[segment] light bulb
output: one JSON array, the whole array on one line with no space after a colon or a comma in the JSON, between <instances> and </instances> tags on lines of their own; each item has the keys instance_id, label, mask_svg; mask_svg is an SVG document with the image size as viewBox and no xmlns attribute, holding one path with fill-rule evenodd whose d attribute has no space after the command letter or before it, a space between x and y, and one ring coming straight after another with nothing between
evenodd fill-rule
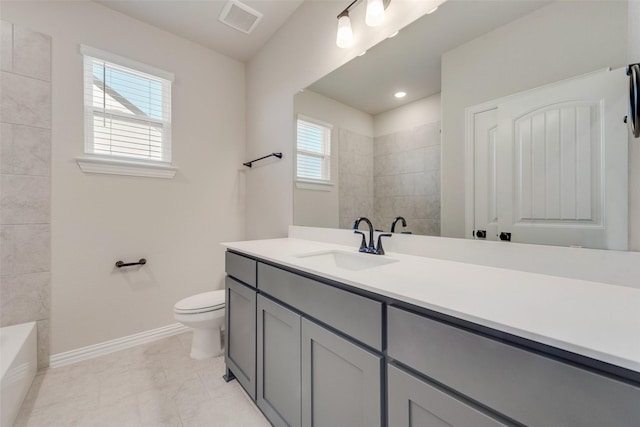
<instances>
[{"instance_id":1,"label":"light bulb","mask_svg":"<svg viewBox=\"0 0 640 427\"><path fill-rule=\"evenodd\" d=\"M350 21L348 14L344 14L338 18L338 25L336 43L339 48L350 48L353 44L353 34Z\"/></svg>"},{"instance_id":2,"label":"light bulb","mask_svg":"<svg viewBox=\"0 0 640 427\"><path fill-rule=\"evenodd\" d=\"M384 20L385 15L385 11L383 3L383 0L367 0L366 16L365 21L367 26L371 26L372 27L380 25Z\"/></svg>"}]
</instances>

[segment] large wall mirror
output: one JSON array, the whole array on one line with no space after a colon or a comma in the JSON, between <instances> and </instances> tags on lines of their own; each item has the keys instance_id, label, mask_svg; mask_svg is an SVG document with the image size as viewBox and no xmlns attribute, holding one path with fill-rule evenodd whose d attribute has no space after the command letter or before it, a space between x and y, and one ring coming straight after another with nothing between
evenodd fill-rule
<instances>
[{"instance_id":1,"label":"large wall mirror","mask_svg":"<svg viewBox=\"0 0 640 427\"><path fill-rule=\"evenodd\" d=\"M625 1L479 1L449 0L433 13L424 16L386 40L294 95L297 125L294 151L294 224L320 227L351 228L355 217L367 216L379 230L390 231L394 218L403 217L395 223L395 232L452 237L506 239L518 242L627 250L628 246L628 153L629 133L623 120L628 104L627 50L629 4Z\"/></svg>"}]
</instances>

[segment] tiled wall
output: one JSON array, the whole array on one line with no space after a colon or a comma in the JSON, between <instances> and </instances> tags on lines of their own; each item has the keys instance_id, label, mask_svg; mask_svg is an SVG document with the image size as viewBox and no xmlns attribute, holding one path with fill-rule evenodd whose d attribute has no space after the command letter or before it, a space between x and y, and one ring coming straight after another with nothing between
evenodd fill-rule
<instances>
[{"instance_id":1,"label":"tiled wall","mask_svg":"<svg viewBox=\"0 0 640 427\"><path fill-rule=\"evenodd\" d=\"M0 254L1 260L0 283L0 327L37 320L38 330L38 367L48 366L49 357L50 281L50 203L51 125L51 37L2 21L0 25L1 32L0 73L0 193Z\"/></svg>"},{"instance_id":2,"label":"tiled wall","mask_svg":"<svg viewBox=\"0 0 640 427\"><path fill-rule=\"evenodd\" d=\"M394 216L403 216L407 221L407 227L403 229L399 223L395 231L409 231L415 234L440 236L440 120L411 129L374 138L374 224L385 231L389 231Z\"/></svg>"},{"instance_id":3,"label":"tiled wall","mask_svg":"<svg viewBox=\"0 0 640 427\"><path fill-rule=\"evenodd\" d=\"M373 138L344 129L339 129L339 228L351 228L355 217L364 216L373 220L374 191L373 184Z\"/></svg>"}]
</instances>

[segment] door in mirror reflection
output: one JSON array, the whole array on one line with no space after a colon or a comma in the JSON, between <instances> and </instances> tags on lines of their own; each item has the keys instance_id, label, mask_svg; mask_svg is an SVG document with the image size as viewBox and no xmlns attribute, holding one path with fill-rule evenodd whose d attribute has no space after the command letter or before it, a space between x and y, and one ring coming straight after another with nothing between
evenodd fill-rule
<instances>
[{"instance_id":1,"label":"door in mirror reflection","mask_svg":"<svg viewBox=\"0 0 640 427\"><path fill-rule=\"evenodd\" d=\"M516 242L626 250L628 245L627 202L628 181L626 164L627 160L627 135L623 119L625 112L624 96L626 85L623 69L598 72L549 85L505 98L473 115L473 141L474 151L475 230L487 230L487 238L495 240L501 232L511 233L511 240Z\"/></svg>"}]
</instances>

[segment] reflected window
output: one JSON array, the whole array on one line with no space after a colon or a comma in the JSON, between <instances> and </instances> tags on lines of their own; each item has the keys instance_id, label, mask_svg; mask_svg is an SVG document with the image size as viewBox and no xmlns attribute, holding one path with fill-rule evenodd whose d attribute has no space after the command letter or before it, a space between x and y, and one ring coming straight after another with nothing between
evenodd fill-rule
<instances>
[{"instance_id":1,"label":"reflected window","mask_svg":"<svg viewBox=\"0 0 640 427\"><path fill-rule=\"evenodd\" d=\"M305 116L298 116L297 123L297 148L296 175L298 180L319 181L323 181L327 182L331 180L330 172L331 152L330 154L331 138L331 125L322 122Z\"/></svg>"}]
</instances>

